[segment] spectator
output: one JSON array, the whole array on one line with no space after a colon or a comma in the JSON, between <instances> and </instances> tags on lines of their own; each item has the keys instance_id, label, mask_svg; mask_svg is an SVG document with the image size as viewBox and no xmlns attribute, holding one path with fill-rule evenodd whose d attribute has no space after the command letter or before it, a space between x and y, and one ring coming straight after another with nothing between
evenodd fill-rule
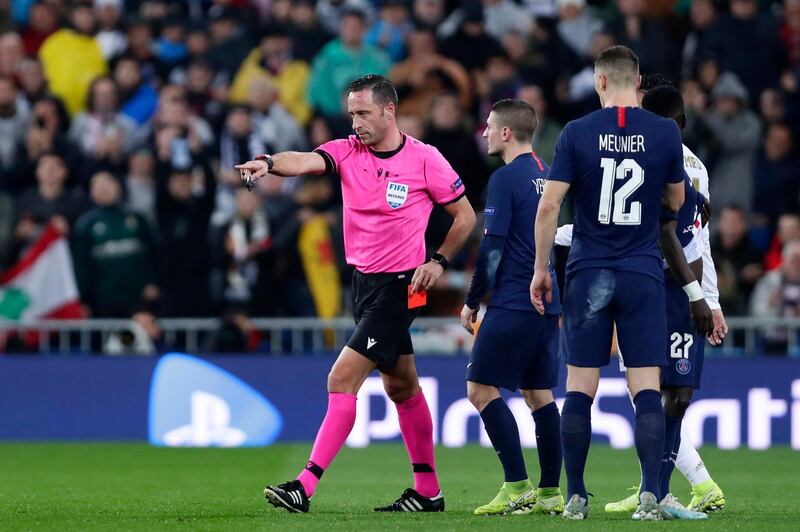
<instances>
[{"instance_id":1,"label":"spectator","mask_svg":"<svg viewBox=\"0 0 800 532\"><path fill-rule=\"evenodd\" d=\"M264 255L271 246L269 221L257 194L250 193L245 188L239 187L235 194L235 211L231 219L214 232L212 254L216 269L214 290L223 306L236 304L248 307L254 302L253 297L258 289L257 283L262 282L261 271L264 266Z\"/></svg>"},{"instance_id":2,"label":"spectator","mask_svg":"<svg viewBox=\"0 0 800 532\"><path fill-rule=\"evenodd\" d=\"M252 78L248 94L248 103L252 110L251 118L254 132L258 135L269 151L273 153L287 151L303 151L307 148L307 144L304 133L300 125L279 101L279 89L268 76Z\"/></svg>"},{"instance_id":3,"label":"spectator","mask_svg":"<svg viewBox=\"0 0 800 532\"><path fill-rule=\"evenodd\" d=\"M748 234L747 213L743 208L736 206L725 206L721 211L719 218L717 235L712 236L711 250L718 276L718 286L720 294L720 304L732 315L743 315L747 309L747 302L757 280L763 273L759 252L753 247Z\"/></svg>"},{"instance_id":4,"label":"spectator","mask_svg":"<svg viewBox=\"0 0 800 532\"><path fill-rule=\"evenodd\" d=\"M302 124L306 124L311 116L311 107L305 97L310 71L308 63L293 58L290 38L284 30L277 27L267 29L258 48L251 51L239 69L231 87L230 100L235 103L243 103L247 101L252 80L256 77L263 76L270 78L279 89L279 102Z\"/></svg>"},{"instance_id":5,"label":"spectator","mask_svg":"<svg viewBox=\"0 0 800 532\"><path fill-rule=\"evenodd\" d=\"M185 22L181 17L174 16L166 19L156 42L156 53L162 72L168 72L174 67L185 61L189 53L186 41L186 29Z\"/></svg>"},{"instance_id":6,"label":"spectator","mask_svg":"<svg viewBox=\"0 0 800 532\"><path fill-rule=\"evenodd\" d=\"M769 272L757 282L750 303L750 315L757 317L780 317L795 318L800 317L800 241L794 241L785 246L782 253L783 260L780 268ZM785 354L787 345L787 330L783 328L777 328L766 331L765 352L770 353L778 353Z\"/></svg>"},{"instance_id":7,"label":"spectator","mask_svg":"<svg viewBox=\"0 0 800 532\"><path fill-rule=\"evenodd\" d=\"M265 266L261 270L263 278L260 287L258 302L252 308L260 314L297 316L316 316L316 310L306 277L306 269L309 265L304 264L300 243L300 239L306 223L318 217L325 219L329 228L340 228L341 217L330 212L333 186L326 176L308 176L303 178L299 187L291 197L280 193L281 182L274 179L259 190L264 198L264 209L269 221L271 246L265 257ZM325 239L319 239L313 249L326 246Z\"/></svg>"},{"instance_id":8,"label":"spectator","mask_svg":"<svg viewBox=\"0 0 800 532\"><path fill-rule=\"evenodd\" d=\"M794 152L792 132L786 125L778 123L769 126L762 147L757 156L753 175L754 179L754 190L753 211L764 218L763 224L771 228L775 226L779 216L784 213L797 212L800 208L798 193L798 185L800 185L800 161Z\"/></svg>"},{"instance_id":9,"label":"spectator","mask_svg":"<svg viewBox=\"0 0 800 532\"><path fill-rule=\"evenodd\" d=\"M269 152L259 135L254 131L250 108L243 104L238 104L230 108L227 115L224 128L220 136L218 151L219 157L219 184L216 195L215 207L212 222L215 226L229 219L235 214L237 206L236 196L237 190L241 188L240 173L233 168L239 161L253 159L256 155Z\"/></svg>"},{"instance_id":10,"label":"spectator","mask_svg":"<svg viewBox=\"0 0 800 532\"><path fill-rule=\"evenodd\" d=\"M23 154L19 157L18 174L23 178L17 181L24 186L33 174L36 163L41 155L46 152L52 151L58 154L66 163L70 173L75 171L80 160L80 155L76 152L75 147L68 139L69 120L63 105L55 96L44 96L34 103L27 129L23 147Z\"/></svg>"},{"instance_id":11,"label":"spectator","mask_svg":"<svg viewBox=\"0 0 800 532\"><path fill-rule=\"evenodd\" d=\"M46 152L39 157L35 172L37 187L24 190L17 200L17 210L18 216L15 231L15 247L14 257L19 257L24 250L38 239L47 224L54 223L61 233L67 233L79 217L88 207L83 195L77 190L70 191L65 186L68 178L67 167L59 155L52 152Z\"/></svg>"},{"instance_id":12,"label":"spectator","mask_svg":"<svg viewBox=\"0 0 800 532\"><path fill-rule=\"evenodd\" d=\"M371 26L374 19L374 5L368 0L318 0L316 6L316 13L317 19L327 33L334 35L340 32L342 21L350 14L354 12L358 12L362 14L362 21L365 26Z\"/></svg>"},{"instance_id":13,"label":"spectator","mask_svg":"<svg viewBox=\"0 0 800 532\"><path fill-rule=\"evenodd\" d=\"M202 162L186 169L175 169L160 163L156 179L158 183L157 200L158 219L163 248L159 254L161 290L159 305L160 314L167 317L204 316L210 314L209 279L210 264L207 253L197 253L196 250L208 249L209 222L215 199L215 181L210 166Z\"/></svg>"},{"instance_id":14,"label":"spectator","mask_svg":"<svg viewBox=\"0 0 800 532\"><path fill-rule=\"evenodd\" d=\"M395 65L390 72L389 77L396 87L400 98L397 114L413 114L421 117L426 115L434 99L442 93L454 91L458 94L459 102L462 108L468 108L471 102L470 77L460 64L438 53L434 35L430 30L420 29L409 34L409 55L407 59Z\"/></svg>"},{"instance_id":15,"label":"spectator","mask_svg":"<svg viewBox=\"0 0 800 532\"><path fill-rule=\"evenodd\" d=\"M800 241L800 215L796 211L781 215L777 222L777 230L774 236L769 249L764 259L765 270L770 271L779 268L783 259L783 251L788 244L796 241Z\"/></svg>"},{"instance_id":16,"label":"spectator","mask_svg":"<svg viewBox=\"0 0 800 532\"><path fill-rule=\"evenodd\" d=\"M154 114L157 108L158 94L154 88L142 79L139 63L133 56L126 55L118 58L114 67L114 79L120 91L120 113L131 120L140 127L147 123Z\"/></svg>"},{"instance_id":17,"label":"spectator","mask_svg":"<svg viewBox=\"0 0 800 532\"><path fill-rule=\"evenodd\" d=\"M126 34L121 29L121 13L123 5L122 0L95 0L94 5L98 28L96 39L106 60L109 61L125 51L127 45Z\"/></svg>"},{"instance_id":18,"label":"spectator","mask_svg":"<svg viewBox=\"0 0 800 532\"><path fill-rule=\"evenodd\" d=\"M107 66L100 47L94 37L95 21L93 9L85 5L76 5L71 16L72 28L62 28L46 39L40 50L39 56L45 71L50 90L62 100L71 116L75 116L85 108L89 88L94 78L107 72Z\"/></svg>"},{"instance_id":19,"label":"spectator","mask_svg":"<svg viewBox=\"0 0 800 532\"><path fill-rule=\"evenodd\" d=\"M139 148L128 157L128 172L124 182L126 191L125 198L125 207L129 210L142 216L155 227L157 222L156 215L156 200L155 161L152 151L148 148Z\"/></svg>"},{"instance_id":20,"label":"spectator","mask_svg":"<svg viewBox=\"0 0 800 532\"><path fill-rule=\"evenodd\" d=\"M152 120L153 133L150 141L157 151L160 158L167 161L171 157L178 158L171 163L176 167L186 166L190 164L191 157L211 148L215 140L213 131L206 120L192 111L189 106L185 89L179 86L167 85L162 88L159 95L159 105L156 114ZM181 139L187 142L173 142L174 139ZM188 147L188 151L183 148Z\"/></svg>"},{"instance_id":21,"label":"spectator","mask_svg":"<svg viewBox=\"0 0 800 532\"><path fill-rule=\"evenodd\" d=\"M725 70L733 72L745 85L749 93L756 101L764 88L777 85L780 77L787 63L786 52L778 37L776 20L767 12L759 13L757 0L731 0L729 13L722 13L710 30L708 45L718 56Z\"/></svg>"},{"instance_id":22,"label":"spectator","mask_svg":"<svg viewBox=\"0 0 800 532\"><path fill-rule=\"evenodd\" d=\"M548 105L543 92L539 86L535 85L527 85L520 87L517 97L527 102L533 108L536 113L538 123L533 138L533 148L539 157L550 164L554 155L555 145L563 126L548 115Z\"/></svg>"},{"instance_id":23,"label":"spectator","mask_svg":"<svg viewBox=\"0 0 800 532\"><path fill-rule=\"evenodd\" d=\"M779 36L786 51L788 57L789 65L796 70L800 65L800 0L784 0L783 5L783 19L779 29Z\"/></svg>"},{"instance_id":24,"label":"spectator","mask_svg":"<svg viewBox=\"0 0 800 532\"><path fill-rule=\"evenodd\" d=\"M292 42L292 55L298 60L310 63L328 41L332 39L333 35L319 25L316 14L313 0L297 0L292 2L290 17L291 22L287 30Z\"/></svg>"},{"instance_id":25,"label":"spectator","mask_svg":"<svg viewBox=\"0 0 800 532\"><path fill-rule=\"evenodd\" d=\"M406 38L413 28L409 16L408 10L404 0L386 0L381 5L379 13L379 19L365 37L365 42L386 52L394 63L405 58L406 51L405 46Z\"/></svg>"},{"instance_id":26,"label":"spectator","mask_svg":"<svg viewBox=\"0 0 800 532\"><path fill-rule=\"evenodd\" d=\"M716 19L716 9L713 0L695 0L691 3L690 14L691 29L686 37L684 41L682 52L682 76L685 78L691 77L696 70L703 53L709 53L709 41L710 29L713 25Z\"/></svg>"},{"instance_id":27,"label":"spectator","mask_svg":"<svg viewBox=\"0 0 800 532\"><path fill-rule=\"evenodd\" d=\"M481 99L480 107L487 112L481 114L487 115L493 103L499 100L515 97L521 83L517 70L506 53L501 50L488 58L485 69L480 71L476 71L473 75L478 95Z\"/></svg>"},{"instance_id":28,"label":"spectator","mask_svg":"<svg viewBox=\"0 0 800 532\"><path fill-rule=\"evenodd\" d=\"M24 99L18 98L15 84L11 78L0 77L0 175L4 175L6 180L17 159L18 145L24 137L28 118L29 110ZM8 187L8 183L4 183L4 187Z\"/></svg>"},{"instance_id":29,"label":"spectator","mask_svg":"<svg viewBox=\"0 0 800 532\"><path fill-rule=\"evenodd\" d=\"M127 29L127 44L128 42L127 54L133 56L139 64L141 76L144 82L152 83L156 82L160 76L159 65L158 59L155 54L156 45L153 39L152 28L146 23L141 21L130 24Z\"/></svg>"},{"instance_id":30,"label":"spectator","mask_svg":"<svg viewBox=\"0 0 800 532\"><path fill-rule=\"evenodd\" d=\"M592 40L595 34L602 30L602 22L587 8L585 0L556 0L555 4L558 9L559 20L558 25L558 33L565 43L580 57L588 56Z\"/></svg>"},{"instance_id":31,"label":"spectator","mask_svg":"<svg viewBox=\"0 0 800 532\"><path fill-rule=\"evenodd\" d=\"M569 78L576 72L580 70L585 61L589 63L588 59L581 60L558 34L554 19L537 19L533 31L529 39L523 40L521 35L512 33L506 36L503 45L518 67L521 79L526 83L532 83L541 86L547 94L555 94L557 86L565 86ZM599 42L598 34L593 38L593 43Z\"/></svg>"},{"instance_id":32,"label":"spectator","mask_svg":"<svg viewBox=\"0 0 800 532\"><path fill-rule=\"evenodd\" d=\"M235 10L217 3L209 10L211 45L208 55L209 60L216 70L223 74L228 80L232 78L237 69L247 55L251 45L246 38Z\"/></svg>"},{"instance_id":33,"label":"spectator","mask_svg":"<svg viewBox=\"0 0 800 532\"><path fill-rule=\"evenodd\" d=\"M37 2L31 5L29 13L29 20L27 26L21 35L25 54L30 57L36 56L44 41L58 29L58 23L56 11L42 2Z\"/></svg>"},{"instance_id":34,"label":"spectator","mask_svg":"<svg viewBox=\"0 0 800 532\"><path fill-rule=\"evenodd\" d=\"M786 107L784 95L780 90L774 88L770 88L764 90L761 94L759 105L761 117L764 121L765 127L775 124L782 124L786 119Z\"/></svg>"},{"instance_id":35,"label":"spectator","mask_svg":"<svg viewBox=\"0 0 800 532\"><path fill-rule=\"evenodd\" d=\"M325 45L312 64L311 76L308 85L308 98L312 106L325 115L339 115L343 110L343 91L351 80L368 73L386 75L391 65L389 58L379 49L363 44L366 20L366 15L361 11L349 10L342 15L338 38Z\"/></svg>"},{"instance_id":36,"label":"spectator","mask_svg":"<svg viewBox=\"0 0 800 532\"><path fill-rule=\"evenodd\" d=\"M44 71L40 62L34 59L24 59L19 64L17 70L17 75L19 80L21 92L27 102L31 105L37 100L45 96L48 91L47 82Z\"/></svg>"},{"instance_id":37,"label":"spectator","mask_svg":"<svg viewBox=\"0 0 800 532\"><path fill-rule=\"evenodd\" d=\"M210 64L205 59L195 59L189 65L185 73L185 81L178 84L184 86L187 104L195 116L202 116L212 124L213 129L218 129L224 119L225 103L227 96L227 90L214 84L214 72Z\"/></svg>"},{"instance_id":38,"label":"spectator","mask_svg":"<svg viewBox=\"0 0 800 532\"><path fill-rule=\"evenodd\" d=\"M484 11L480 2L473 0L464 4L457 28L454 33L446 37L441 46L442 53L462 65L467 71L471 72L475 69L484 69L487 60L500 49L499 43L487 33L484 20Z\"/></svg>"},{"instance_id":39,"label":"spectator","mask_svg":"<svg viewBox=\"0 0 800 532\"><path fill-rule=\"evenodd\" d=\"M636 52L640 61L640 68L642 72L659 72L671 79L677 78L680 72L679 63L673 59L678 53L677 47L670 41L662 23L645 16L645 9L646 5L644 0L617 0L618 15L609 22L606 29L613 37L617 44L628 46Z\"/></svg>"},{"instance_id":40,"label":"spectator","mask_svg":"<svg viewBox=\"0 0 800 532\"><path fill-rule=\"evenodd\" d=\"M760 137L761 129L759 117L747 107L747 91L734 74L726 73L720 77L712 92L713 109L700 118L712 135L711 145L713 164L710 179L710 194L716 204L724 205L730 203L742 205L749 212L751 208L753 184L753 165Z\"/></svg>"},{"instance_id":41,"label":"spectator","mask_svg":"<svg viewBox=\"0 0 800 532\"><path fill-rule=\"evenodd\" d=\"M510 0L467 0L462 3L462 7L457 9L440 24L438 32L441 37L449 37L458 31L459 26L469 17L474 17L479 8L482 13L481 19L485 22L485 30L487 34L498 41L509 32L516 32L526 36L531 30L531 18L523 7Z\"/></svg>"},{"instance_id":42,"label":"spectator","mask_svg":"<svg viewBox=\"0 0 800 532\"><path fill-rule=\"evenodd\" d=\"M119 90L113 78L102 76L93 81L89 90L87 110L79 114L72 122L69 133L69 140L80 149L85 159L81 179L94 173L95 169L102 165L119 166L134 148L136 127L133 121L119 112Z\"/></svg>"},{"instance_id":43,"label":"spectator","mask_svg":"<svg viewBox=\"0 0 800 532\"><path fill-rule=\"evenodd\" d=\"M14 32L8 32L0 36L0 77L10 77L15 75L18 64L24 58L24 52L22 40L18 34Z\"/></svg>"},{"instance_id":44,"label":"spectator","mask_svg":"<svg viewBox=\"0 0 800 532\"><path fill-rule=\"evenodd\" d=\"M91 198L96 207L83 215L77 221L73 234L73 259L81 300L89 309L93 317L130 317L141 305L143 301L152 301L158 298L158 289L155 283L155 239L151 228L144 218L127 210L120 205L121 185L109 172L101 171L92 176L90 182Z\"/></svg>"},{"instance_id":45,"label":"spectator","mask_svg":"<svg viewBox=\"0 0 800 532\"><path fill-rule=\"evenodd\" d=\"M435 98L430 111L431 123L427 130L424 142L435 146L452 165L454 170L463 181L470 203L476 207L480 206L482 193L488 179L488 171L472 132L465 125L465 118L457 97L449 92ZM446 225L449 230L450 219Z\"/></svg>"},{"instance_id":46,"label":"spectator","mask_svg":"<svg viewBox=\"0 0 800 532\"><path fill-rule=\"evenodd\" d=\"M445 4L444 0L413 0L413 12L412 17L416 28L435 32L440 23L444 20L445 14Z\"/></svg>"}]
</instances>

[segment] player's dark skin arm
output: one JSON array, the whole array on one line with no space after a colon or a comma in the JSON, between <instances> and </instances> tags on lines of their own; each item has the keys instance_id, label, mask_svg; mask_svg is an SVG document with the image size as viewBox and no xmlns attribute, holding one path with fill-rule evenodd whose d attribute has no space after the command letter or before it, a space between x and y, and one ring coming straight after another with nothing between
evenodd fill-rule
<instances>
[{"instance_id":1,"label":"player's dark skin arm","mask_svg":"<svg viewBox=\"0 0 800 532\"><path fill-rule=\"evenodd\" d=\"M700 277L697 277L687 262L676 234L677 219L662 219L660 226L659 244L663 256L667 263L670 270L682 287L702 278L702 270L700 270ZM704 335L710 334L713 330L713 325L711 311L704 299L690 303L690 311L695 329Z\"/></svg>"},{"instance_id":2,"label":"player's dark skin arm","mask_svg":"<svg viewBox=\"0 0 800 532\"><path fill-rule=\"evenodd\" d=\"M446 212L453 217L454 221L443 242L437 252L450 261L463 246L474 228L476 221L475 212L464 195L457 201L443 206ZM422 290L429 290L443 273L445 269L438 263L432 260L417 268L412 279L412 293Z\"/></svg>"}]
</instances>

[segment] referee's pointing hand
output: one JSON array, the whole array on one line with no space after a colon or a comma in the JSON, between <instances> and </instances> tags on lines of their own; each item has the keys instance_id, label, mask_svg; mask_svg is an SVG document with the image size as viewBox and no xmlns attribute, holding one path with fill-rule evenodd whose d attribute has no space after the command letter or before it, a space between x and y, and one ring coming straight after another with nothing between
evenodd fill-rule
<instances>
[{"instance_id":1,"label":"referee's pointing hand","mask_svg":"<svg viewBox=\"0 0 800 532\"><path fill-rule=\"evenodd\" d=\"M442 265L432 260L417 268L413 276L411 286L412 287L411 292L413 294L420 291L426 291L433 287L436 281L440 278L444 271Z\"/></svg>"}]
</instances>

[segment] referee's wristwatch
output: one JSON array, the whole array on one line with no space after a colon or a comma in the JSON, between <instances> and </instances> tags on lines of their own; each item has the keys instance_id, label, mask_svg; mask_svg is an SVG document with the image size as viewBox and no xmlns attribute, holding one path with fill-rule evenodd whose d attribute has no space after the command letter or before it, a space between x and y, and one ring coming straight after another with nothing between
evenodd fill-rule
<instances>
[{"instance_id":1,"label":"referee's wristwatch","mask_svg":"<svg viewBox=\"0 0 800 532\"><path fill-rule=\"evenodd\" d=\"M255 157L255 160L258 160L267 162L268 173L269 172L271 172L273 168L274 164L272 157L268 154L262 154Z\"/></svg>"},{"instance_id":2,"label":"referee's wristwatch","mask_svg":"<svg viewBox=\"0 0 800 532\"><path fill-rule=\"evenodd\" d=\"M446 270L449 264L448 260L442 255L438 253L433 253L430 259L430 260L437 263L441 266L442 266L443 270Z\"/></svg>"}]
</instances>

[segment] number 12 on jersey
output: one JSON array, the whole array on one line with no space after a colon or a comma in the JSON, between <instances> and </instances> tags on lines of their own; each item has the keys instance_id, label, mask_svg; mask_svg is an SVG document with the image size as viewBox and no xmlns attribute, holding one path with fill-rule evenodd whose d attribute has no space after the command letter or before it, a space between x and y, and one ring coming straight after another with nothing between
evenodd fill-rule
<instances>
[{"instance_id":1,"label":"number 12 on jersey","mask_svg":"<svg viewBox=\"0 0 800 532\"><path fill-rule=\"evenodd\" d=\"M626 203L630 197L644 182L644 172L641 166L633 159L623 159L618 166L614 158L601 158L601 165L603 172L598 217L598 221L603 224L628 225L641 225L641 202L637 201L631 202L627 211ZM626 181L615 193L613 192L615 179Z\"/></svg>"}]
</instances>

